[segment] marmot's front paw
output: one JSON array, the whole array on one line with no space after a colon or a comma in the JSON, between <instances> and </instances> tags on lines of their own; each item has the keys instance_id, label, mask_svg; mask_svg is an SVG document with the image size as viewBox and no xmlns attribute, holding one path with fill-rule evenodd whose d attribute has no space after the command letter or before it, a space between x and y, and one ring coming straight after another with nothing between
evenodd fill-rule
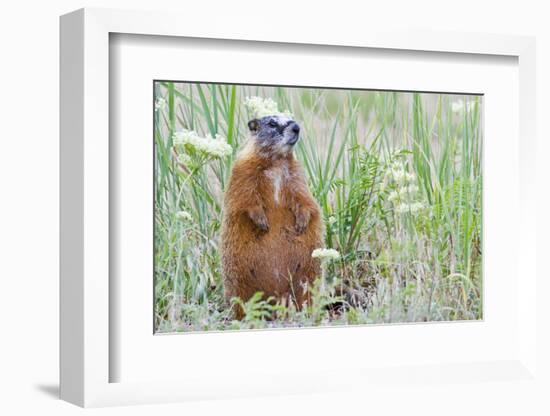
<instances>
[{"instance_id":1,"label":"marmot's front paw","mask_svg":"<svg viewBox=\"0 0 550 416\"><path fill-rule=\"evenodd\" d=\"M306 211L301 211L296 214L295 231L300 235L304 233L309 223L310 218L310 214Z\"/></svg>"},{"instance_id":2,"label":"marmot's front paw","mask_svg":"<svg viewBox=\"0 0 550 416\"><path fill-rule=\"evenodd\" d=\"M264 212L262 211L255 211L251 213L250 212L250 217L253 223L261 230L265 232L269 231L269 226L267 218Z\"/></svg>"}]
</instances>

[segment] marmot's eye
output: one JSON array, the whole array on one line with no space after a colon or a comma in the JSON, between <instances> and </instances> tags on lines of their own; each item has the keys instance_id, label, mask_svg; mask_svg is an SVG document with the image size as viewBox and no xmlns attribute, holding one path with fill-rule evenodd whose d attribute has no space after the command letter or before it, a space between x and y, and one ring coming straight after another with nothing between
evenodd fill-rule
<instances>
[{"instance_id":1,"label":"marmot's eye","mask_svg":"<svg viewBox=\"0 0 550 416\"><path fill-rule=\"evenodd\" d=\"M268 124L269 126L275 128L273 127L277 127L277 122L273 120L270 120Z\"/></svg>"}]
</instances>

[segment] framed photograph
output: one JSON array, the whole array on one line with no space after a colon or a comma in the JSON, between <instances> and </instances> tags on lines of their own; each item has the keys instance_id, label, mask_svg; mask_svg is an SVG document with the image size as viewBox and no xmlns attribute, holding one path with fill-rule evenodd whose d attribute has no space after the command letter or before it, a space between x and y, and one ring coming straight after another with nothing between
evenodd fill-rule
<instances>
[{"instance_id":1,"label":"framed photograph","mask_svg":"<svg viewBox=\"0 0 550 416\"><path fill-rule=\"evenodd\" d=\"M61 17L61 397L82 407L213 398L380 388L379 384L461 381L470 383L536 380L536 325L533 197L534 141L534 39L474 34L385 33L373 30L358 35L345 30L329 40L320 29L303 32L299 27L282 33L263 27L240 37L223 23L210 30L192 22L182 29L178 15L87 9Z\"/></svg>"},{"instance_id":2,"label":"framed photograph","mask_svg":"<svg viewBox=\"0 0 550 416\"><path fill-rule=\"evenodd\" d=\"M479 320L483 319L482 248L482 95L468 95L164 81L154 81L154 219L154 303L156 333L445 321Z\"/></svg>"}]
</instances>

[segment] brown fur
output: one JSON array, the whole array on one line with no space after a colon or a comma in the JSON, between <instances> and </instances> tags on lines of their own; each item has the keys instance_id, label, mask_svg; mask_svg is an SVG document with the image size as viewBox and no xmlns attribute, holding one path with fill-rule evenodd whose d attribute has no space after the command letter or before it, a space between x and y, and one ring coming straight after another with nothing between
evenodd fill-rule
<instances>
[{"instance_id":1,"label":"brown fur","mask_svg":"<svg viewBox=\"0 0 550 416\"><path fill-rule=\"evenodd\" d=\"M323 225L319 207L309 190L304 175L298 162L290 152L284 155L263 154L251 140L235 161L224 200L224 214L221 239L222 261L225 297L228 303L234 296L246 301L255 293L261 291L265 298L272 296L277 300L292 301L299 308L309 301L308 289L320 272L320 262L310 256L315 248L322 247ZM276 182L280 175L279 191L277 196ZM237 319L242 317L242 311L236 310Z\"/></svg>"}]
</instances>

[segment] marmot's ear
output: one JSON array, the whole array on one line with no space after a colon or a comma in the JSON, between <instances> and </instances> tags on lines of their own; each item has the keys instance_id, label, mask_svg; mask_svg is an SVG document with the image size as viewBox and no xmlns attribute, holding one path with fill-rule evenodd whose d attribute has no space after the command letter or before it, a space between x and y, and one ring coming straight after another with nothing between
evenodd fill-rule
<instances>
[{"instance_id":1,"label":"marmot's ear","mask_svg":"<svg viewBox=\"0 0 550 416\"><path fill-rule=\"evenodd\" d=\"M257 133L259 130L260 124L258 119L254 119L248 122L248 124L249 130L253 133Z\"/></svg>"}]
</instances>

